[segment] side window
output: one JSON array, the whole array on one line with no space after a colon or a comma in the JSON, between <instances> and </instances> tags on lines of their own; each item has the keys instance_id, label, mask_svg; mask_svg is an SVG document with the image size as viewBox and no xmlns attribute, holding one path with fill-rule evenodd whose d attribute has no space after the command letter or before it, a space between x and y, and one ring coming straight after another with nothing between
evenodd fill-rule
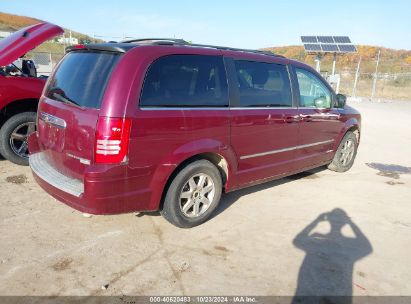
<instances>
[{"instance_id":1,"label":"side window","mask_svg":"<svg viewBox=\"0 0 411 304\"><path fill-rule=\"evenodd\" d=\"M170 55L158 59L151 65L147 73L142 92L140 102L140 107L228 107L228 91L224 65L222 57L218 56L188 55Z\"/></svg>"},{"instance_id":2,"label":"side window","mask_svg":"<svg viewBox=\"0 0 411 304\"><path fill-rule=\"evenodd\" d=\"M300 94L300 107L306 107L329 108L331 107L332 95L330 91L320 79L309 71L302 69L296 68L296 72L299 86Z\"/></svg>"},{"instance_id":3,"label":"side window","mask_svg":"<svg viewBox=\"0 0 411 304\"><path fill-rule=\"evenodd\" d=\"M286 66L277 64L236 60L235 62L237 77L239 85L240 101L239 107L292 107L292 97L288 72Z\"/></svg>"}]
</instances>

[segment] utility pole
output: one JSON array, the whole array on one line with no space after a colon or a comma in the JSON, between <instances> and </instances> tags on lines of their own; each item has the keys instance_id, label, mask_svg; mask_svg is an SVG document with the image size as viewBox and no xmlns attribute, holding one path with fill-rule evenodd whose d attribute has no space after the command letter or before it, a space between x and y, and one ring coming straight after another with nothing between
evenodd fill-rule
<instances>
[{"instance_id":1,"label":"utility pole","mask_svg":"<svg viewBox=\"0 0 411 304\"><path fill-rule=\"evenodd\" d=\"M66 49L66 41L65 34L63 31L62 37L63 45L62 43L63 47L63 55L65 53Z\"/></svg>"},{"instance_id":2,"label":"utility pole","mask_svg":"<svg viewBox=\"0 0 411 304\"><path fill-rule=\"evenodd\" d=\"M335 75L336 61L337 54L335 52L333 55L332 73L333 77Z\"/></svg>"},{"instance_id":3,"label":"utility pole","mask_svg":"<svg viewBox=\"0 0 411 304\"><path fill-rule=\"evenodd\" d=\"M317 54L317 55L314 60L315 60L316 64L316 70L319 74L320 73L321 67L321 59L322 59L320 54Z\"/></svg>"},{"instance_id":4,"label":"utility pole","mask_svg":"<svg viewBox=\"0 0 411 304\"><path fill-rule=\"evenodd\" d=\"M358 81L359 75L360 66L361 62L361 56L360 56L357 66L354 82L353 88L352 95L355 99L356 96L356 89Z\"/></svg>"},{"instance_id":5,"label":"utility pole","mask_svg":"<svg viewBox=\"0 0 411 304\"><path fill-rule=\"evenodd\" d=\"M376 67L374 75L372 91L371 100L375 99L374 98L375 93L376 89L377 80L378 76L378 69L380 57L380 49L378 52L377 58Z\"/></svg>"}]
</instances>

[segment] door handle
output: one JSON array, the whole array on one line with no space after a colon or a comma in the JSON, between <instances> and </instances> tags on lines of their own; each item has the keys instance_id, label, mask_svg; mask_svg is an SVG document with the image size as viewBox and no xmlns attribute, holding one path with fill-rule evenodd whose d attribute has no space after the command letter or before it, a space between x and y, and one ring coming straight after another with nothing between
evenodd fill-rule
<instances>
[{"instance_id":1,"label":"door handle","mask_svg":"<svg viewBox=\"0 0 411 304\"><path fill-rule=\"evenodd\" d=\"M300 121L300 115L296 115L292 116L286 116L284 119L285 122L288 123L295 123Z\"/></svg>"},{"instance_id":2,"label":"door handle","mask_svg":"<svg viewBox=\"0 0 411 304\"><path fill-rule=\"evenodd\" d=\"M313 120L313 117L310 115L303 115L301 114L300 116L302 121L309 122Z\"/></svg>"}]
</instances>

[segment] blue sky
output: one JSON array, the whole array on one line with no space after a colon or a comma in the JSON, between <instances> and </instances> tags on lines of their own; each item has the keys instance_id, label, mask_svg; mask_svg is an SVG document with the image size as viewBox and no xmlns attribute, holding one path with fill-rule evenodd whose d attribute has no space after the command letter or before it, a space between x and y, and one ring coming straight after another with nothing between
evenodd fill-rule
<instances>
[{"instance_id":1,"label":"blue sky","mask_svg":"<svg viewBox=\"0 0 411 304\"><path fill-rule=\"evenodd\" d=\"M121 36L140 37L171 37L182 38L198 43L225 45L234 47L253 48L300 44L299 36L304 35L349 35L354 43L375 45L393 48L411 49L411 2L406 0L398 1L359 1L346 0L342 1L291 1L267 1L263 0L243 1L220 0L196 1L175 0L171 1L156 0L152 1L113 0L109 1L103 0L96 1L86 0L43 0L39 1L23 0L0 0L0 11L39 18L87 34L105 36L105 40L118 40Z\"/></svg>"}]
</instances>

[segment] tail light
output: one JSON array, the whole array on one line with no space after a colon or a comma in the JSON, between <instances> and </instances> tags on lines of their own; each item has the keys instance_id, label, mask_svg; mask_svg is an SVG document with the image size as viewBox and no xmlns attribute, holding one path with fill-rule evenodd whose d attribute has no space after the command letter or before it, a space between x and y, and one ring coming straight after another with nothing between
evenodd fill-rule
<instances>
[{"instance_id":1,"label":"tail light","mask_svg":"<svg viewBox=\"0 0 411 304\"><path fill-rule=\"evenodd\" d=\"M120 163L126 160L128 149L131 125L131 120L126 118L122 118L100 117L97 124L95 151L95 163Z\"/></svg>"}]
</instances>

